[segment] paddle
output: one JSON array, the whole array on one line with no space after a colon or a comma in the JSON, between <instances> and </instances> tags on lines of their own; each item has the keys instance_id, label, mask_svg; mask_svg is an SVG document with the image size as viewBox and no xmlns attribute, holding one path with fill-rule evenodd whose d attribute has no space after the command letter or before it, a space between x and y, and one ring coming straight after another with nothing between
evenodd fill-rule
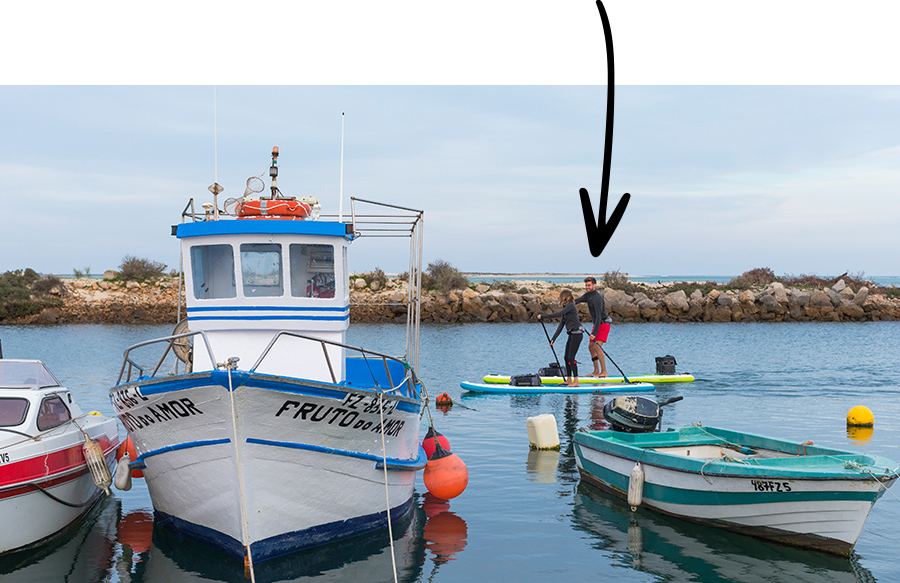
<instances>
[{"instance_id":1,"label":"paddle","mask_svg":"<svg viewBox=\"0 0 900 583\"><path fill-rule=\"evenodd\" d=\"M597 344L601 349L604 354L613 364L622 375L626 383L631 383L631 382L622 370L611 358L600 343L595 340L592 341ZM581 328L586 335L590 338L589 332L582 326ZM591 342L589 339L589 343Z\"/></svg>"},{"instance_id":2,"label":"paddle","mask_svg":"<svg viewBox=\"0 0 900 583\"><path fill-rule=\"evenodd\" d=\"M543 320L543 318L538 319L541 323L545 333L545 335L549 344L551 341L552 342ZM562 369L557 356L553 347L551 343L550 347L553 353L557 366Z\"/></svg>"}]
</instances>

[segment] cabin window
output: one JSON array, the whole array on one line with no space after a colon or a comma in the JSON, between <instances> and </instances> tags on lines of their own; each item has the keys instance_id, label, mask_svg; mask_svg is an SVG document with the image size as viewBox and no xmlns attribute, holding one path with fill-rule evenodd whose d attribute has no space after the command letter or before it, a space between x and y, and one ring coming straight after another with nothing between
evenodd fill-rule
<instances>
[{"instance_id":1,"label":"cabin window","mask_svg":"<svg viewBox=\"0 0 900 583\"><path fill-rule=\"evenodd\" d=\"M191 247L191 259L194 297L198 299L209 299L236 298L233 251L231 245L203 245Z\"/></svg>"},{"instance_id":2,"label":"cabin window","mask_svg":"<svg viewBox=\"0 0 900 583\"><path fill-rule=\"evenodd\" d=\"M28 408L28 400L21 398L0 398L0 426L14 426L19 425L24 421Z\"/></svg>"},{"instance_id":3,"label":"cabin window","mask_svg":"<svg viewBox=\"0 0 900 583\"><path fill-rule=\"evenodd\" d=\"M267 297L283 295L283 275L280 244L265 243L267 244L242 244L240 248L241 252L241 264L243 287L243 296L248 297Z\"/></svg>"},{"instance_id":4,"label":"cabin window","mask_svg":"<svg viewBox=\"0 0 900 583\"><path fill-rule=\"evenodd\" d=\"M37 424L38 430L44 431L60 425L70 420L71 416L67 407L59 396L54 395L43 400L38 415Z\"/></svg>"},{"instance_id":5,"label":"cabin window","mask_svg":"<svg viewBox=\"0 0 900 583\"><path fill-rule=\"evenodd\" d=\"M324 298L335 298L334 246L326 244L290 244L291 295L295 297Z\"/></svg>"}]
</instances>

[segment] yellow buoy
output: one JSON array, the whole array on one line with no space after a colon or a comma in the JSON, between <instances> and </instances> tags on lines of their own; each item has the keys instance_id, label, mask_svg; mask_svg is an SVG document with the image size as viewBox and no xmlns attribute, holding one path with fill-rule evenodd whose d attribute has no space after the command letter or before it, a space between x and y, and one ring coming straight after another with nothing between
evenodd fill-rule
<instances>
[{"instance_id":1,"label":"yellow buoy","mask_svg":"<svg viewBox=\"0 0 900 583\"><path fill-rule=\"evenodd\" d=\"M872 427L874 423L874 417L871 410L864 406L855 406L847 413L847 425L857 427Z\"/></svg>"}]
</instances>

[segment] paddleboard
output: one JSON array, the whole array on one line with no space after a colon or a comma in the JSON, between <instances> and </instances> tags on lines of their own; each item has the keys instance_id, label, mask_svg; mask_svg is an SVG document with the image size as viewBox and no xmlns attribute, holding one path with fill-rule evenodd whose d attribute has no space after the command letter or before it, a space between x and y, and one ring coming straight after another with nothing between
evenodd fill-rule
<instances>
[{"instance_id":1,"label":"paddleboard","mask_svg":"<svg viewBox=\"0 0 900 583\"><path fill-rule=\"evenodd\" d=\"M695 380L694 376L687 373L670 375L658 375L654 374L646 375L628 375L628 380L634 382L642 382L655 384L660 383L691 382ZM578 381L582 384L611 383L622 383L626 381L623 376L613 376L601 378L586 376L581 376ZM497 384L509 384L510 380L510 375L489 374L483 377L484 383ZM542 384L547 385L556 385L565 383L566 379L562 377L541 377Z\"/></svg>"},{"instance_id":2,"label":"paddleboard","mask_svg":"<svg viewBox=\"0 0 900 583\"><path fill-rule=\"evenodd\" d=\"M489 383L472 383L464 381L460 383L461 388L471 392L488 393L517 394L571 393L599 393L604 394L608 393L641 392L654 390L654 385L647 383L616 383L602 384L594 383L572 387L550 384L539 386L514 386L509 384Z\"/></svg>"}]
</instances>

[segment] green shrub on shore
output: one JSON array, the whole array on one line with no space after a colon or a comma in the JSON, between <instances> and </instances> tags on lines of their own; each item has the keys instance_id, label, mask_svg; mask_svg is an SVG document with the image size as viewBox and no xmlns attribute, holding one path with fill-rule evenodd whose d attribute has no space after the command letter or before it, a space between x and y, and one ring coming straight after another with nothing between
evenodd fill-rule
<instances>
[{"instance_id":1,"label":"green shrub on shore","mask_svg":"<svg viewBox=\"0 0 900 583\"><path fill-rule=\"evenodd\" d=\"M368 286L372 287L373 284L377 282L379 287L382 289L386 286L388 278L381 268L376 267L373 271L359 274L358 277L362 277L366 282Z\"/></svg>"},{"instance_id":2,"label":"green shrub on shore","mask_svg":"<svg viewBox=\"0 0 900 583\"><path fill-rule=\"evenodd\" d=\"M90 277L91 273L90 267L86 267L82 270L73 267L73 274L74 278L78 279L86 277Z\"/></svg>"},{"instance_id":3,"label":"green shrub on shore","mask_svg":"<svg viewBox=\"0 0 900 583\"><path fill-rule=\"evenodd\" d=\"M163 263L135 257L127 254L123 259L119 269L119 278L126 281L132 281L143 282L161 277L167 266Z\"/></svg>"},{"instance_id":4,"label":"green shrub on shore","mask_svg":"<svg viewBox=\"0 0 900 583\"><path fill-rule=\"evenodd\" d=\"M61 306L62 302L59 298L46 297L45 293L59 283L59 279L54 276L43 278L30 268L25 270L6 271L0 278L0 320L20 318L40 313L44 308ZM54 285L45 284L49 280L55 280Z\"/></svg>"},{"instance_id":5,"label":"green shrub on shore","mask_svg":"<svg viewBox=\"0 0 900 583\"><path fill-rule=\"evenodd\" d=\"M452 290L465 288L469 286L468 279L457 269L451 266L448 262L439 259L434 262L429 264L423 276L422 280L423 288L444 292Z\"/></svg>"}]
</instances>

